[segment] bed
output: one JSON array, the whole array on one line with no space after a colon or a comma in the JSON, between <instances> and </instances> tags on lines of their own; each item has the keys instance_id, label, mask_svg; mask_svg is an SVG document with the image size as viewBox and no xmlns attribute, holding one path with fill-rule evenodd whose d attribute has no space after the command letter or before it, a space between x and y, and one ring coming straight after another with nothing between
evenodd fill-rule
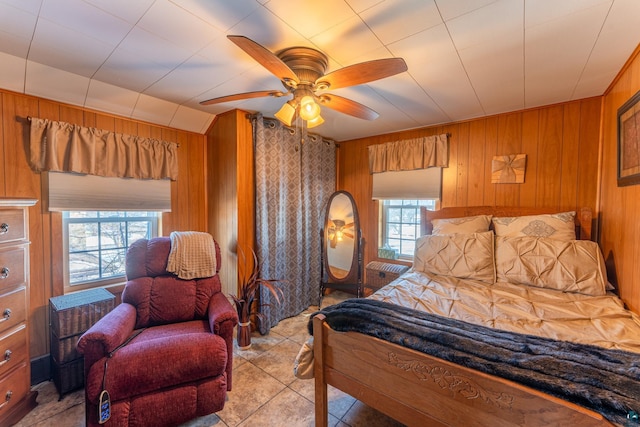
<instances>
[{"instance_id":1,"label":"bed","mask_svg":"<svg viewBox=\"0 0 640 427\"><path fill-rule=\"evenodd\" d=\"M326 426L328 421L327 385L331 385L408 426L457 426L568 425L605 426L626 424L624 413L616 419L606 418L599 412L558 396L554 391L548 392L487 372L483 363L456 363L417 350L406 344L413 339L404 337L395 343L387 340L388 332L369 334L347 328L345 332L332 329L326 317L334 313L327 311L315 315L310 326L313 333L313 375L315 379L316 426ZM429 271L428 285L421 285L420 295L416 295L420 263L432 262L417 256L412 269L374 294L365 309L387 308L385 304L395 305L398 294L409 294L409 300L417 303L401 310L403 315L420 312L420 323L424 316L435 316L428 320L447 318L450 308L474 293L463 286L497 294L468 304L452 322L462 322L463 328L479 313L491 311L493 318L479 321L478 328L497 334L515 334L500 337L508 348L514 336L543 341L550 349L585 348L594 360L591 370L601 361L623 353L635 371L634 378L627 378L627 365L622 365L621 376L624 390L640 391L640 367L634 364L640 349L640 317L625 310L621 301L607 289L594 291L598 296L591 296L588 287L594 278L582 280L588 288L573 289L574 284L565 284L567 292L545 288L543 273L528 278L533 286L507 283L504 275L494 272L494 284L481 283L482 271L474 264L465 268L478 271L478 276L464 278L435 276ZM493 229L499 226L501 234L519 222L512 219L553 213L549 209L482 207L443 209L435 212L423 211L422 230L429 245L452 239L468 239L457 233L447 234L447 226L475 217L486 216L491 218L491 249L496 248L494 263L503 265L510 252L502 250L499 258L497 240L513 242L528 242L528 238L497 237ZM566 243L572 248L591 247L592 216L589 209L581 209L571 219L575 234L570 237L561 236L560 240L582 238L584 243ZM624 408L630 425L637 423L637 401L633 395ZM600 287L604 274L604 262L599 254L596 258L595 274ZM419 307L429 291L435 295L434 308ZM547 237L535 237L536 242L547 242L553 247L563 245ZM442 220L438 234L431 237L433 220ZM528 337L548 328L552 337ZM536 314L528 316L523 308L532 305ZM521 269L510 268L516 283ZM561 318L581 317L564 325ZM508 321L503 312L514 312ZM352 323L351 314L341 317ZM497 225L492 219L509 221ZM513 332L505 322L515 324ZM550 316L541 320L541 311ZM575 331L578 337L574 344L572 335ZM474 231L473 236L488 235Z\"/></svg>"}]
</instances>

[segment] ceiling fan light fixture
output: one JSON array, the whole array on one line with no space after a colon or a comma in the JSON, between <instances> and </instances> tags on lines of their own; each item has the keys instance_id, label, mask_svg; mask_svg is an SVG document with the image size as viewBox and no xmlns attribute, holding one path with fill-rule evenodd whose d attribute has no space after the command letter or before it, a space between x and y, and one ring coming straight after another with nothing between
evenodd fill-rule
<instances>
[{"instance_id":1,"label":"ceiling fan light fixture","mask_svg":"<svg viewBox=\"0 0 640 427\"><path fill-rule=\"evenodd\" d=\"M301 98L300 103L300 116L303 120L310 121L318 118L321 111L320 107L310 95L306 95Z\"/></svg>"},{"instance_id":2,"label":"ceiling fan light fixture","mask_svg":"<svg viewBox=\"0 0 640 427\"><path fill-rule=\"evenodd\" d=\"M322 124L323 122L324 124L324 119L320 116L322 115L318 115L315 119L309 120L307 122L307 128L313 128Z\"/></svg>"},{"instance_id":3,"label":"ceiling fan light fixture","mask_svg":"<svg viewBox=\"0 0 640 427\"><path fill-rule=\"evenodd\" d=\"M280 110L275 113L275 117L287 126L292 126L292 123L295 116L296 111L295 107L291 105L291 101L287 101L289 102L284 103Z\"/></svg>"}]
</instances>

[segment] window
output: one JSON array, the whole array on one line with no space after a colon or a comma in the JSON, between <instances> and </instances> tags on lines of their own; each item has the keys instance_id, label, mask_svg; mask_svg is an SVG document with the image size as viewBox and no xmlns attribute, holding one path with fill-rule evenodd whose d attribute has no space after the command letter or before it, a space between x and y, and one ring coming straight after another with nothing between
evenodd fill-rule
<instances>
[{"instance_id":1,"label":"window","mask_svg":"<svg viewBox=\"0 0 640 427\"><path fill-rule=\"evenodd\" d=\"M430 210L435 210L436 204L436 199L421 200L411 199L403 200L380 200L381 206L381 247L394 249L400 258L413 258L415 247L415 241L420 235L420 207L423 206Z\"/></svg>"},{"instance_id":2,"label":"window","mask_svg":"<svg viewBox=\"0 0 640 427\"><path fill-rule=\"evenodd\" d=\"M158 223L159 213L153 212L114 211L64 211L63 216L63 226L65 265L65 285L75 289L99 286L123 280L125 274L125 254L130 244L139 239L158 236Z\"/></svg>"}]
</instances>

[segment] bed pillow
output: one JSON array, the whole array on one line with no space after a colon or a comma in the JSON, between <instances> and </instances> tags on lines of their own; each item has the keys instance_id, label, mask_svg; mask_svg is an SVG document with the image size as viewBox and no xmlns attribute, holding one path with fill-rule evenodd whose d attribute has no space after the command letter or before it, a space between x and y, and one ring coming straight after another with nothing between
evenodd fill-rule
<instances>
[{"instance_id":1,"label":"bed pillow","mask_svg":"<svg viewBox=\"0 0 640 427\"><path fill-rule=\"evenodd\" d=\"M496 236L496 247L495 258L497 281L554 289L566 292L571 292L597 296L605 295L607 281L604 260L597 243L585 240L561 241L549 238Z\"/></svg>"},{"instance_id":2,"label":"bed pillow","mask_svg":"<svg viewBox=\"0 0 640 427\"><path fill-rule=\"evenodd\" d=\"M459 218L437 219L432 220L433 229L432 234L435 235L463 234L479 233L488 231L491 223L491 215L479 215L477 216L463 217Z\"/></svg>"},{"instance_id":3,"label":"bed pillow","mask_svg":"<svg viewBox=\"0 0 640 427\"><path fill-rule=\"evenodd\" d=\"M426 235L417 239L413 266L414 270L438 275L451 276L463 279L473 279L491 284L495 283L494 246L494 235L492 231L483 233L440 235Z\"/></svg>"},{"instance_id":4,"label":"bed pillow","mask_svg":"<svg viewBox=\"0 0 640 427\"><path fill-rule=\"evenodd\" d=\"M575 211L561 213L513 217L495 217L492 219L496 236L502 236L515 237L519 236L542 237L565 241L576 240L575 229Z\"/></svg>"}]
</instances>

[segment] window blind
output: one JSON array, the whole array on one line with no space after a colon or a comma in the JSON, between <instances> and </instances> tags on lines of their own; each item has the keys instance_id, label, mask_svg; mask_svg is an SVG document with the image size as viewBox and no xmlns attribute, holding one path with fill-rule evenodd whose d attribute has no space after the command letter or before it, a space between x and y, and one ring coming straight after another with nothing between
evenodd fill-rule
<instances>
[{"instance_id":1,"label":"window blind","mask_svg":"<svg viewBox=\"0 0 640 427\"><path fill-rule=\"evenodd\" d=\"M65 173L47 172L49 204L49 211L107 211L171 211L171 188L169 179L157 180L145 180Z\"/></svg>"},{"instance_id":2,"label":"window blind","mask_svg":"<svg viewBox=\"0 0 640 427\"><path fill-rule=\"evenodd\" d=\"M403 171L398 171L375 173L373 175L373 199L440 199L441 195L442 173L442 167L429 167L431 168Z\"/></svg>"}]
</instances>

